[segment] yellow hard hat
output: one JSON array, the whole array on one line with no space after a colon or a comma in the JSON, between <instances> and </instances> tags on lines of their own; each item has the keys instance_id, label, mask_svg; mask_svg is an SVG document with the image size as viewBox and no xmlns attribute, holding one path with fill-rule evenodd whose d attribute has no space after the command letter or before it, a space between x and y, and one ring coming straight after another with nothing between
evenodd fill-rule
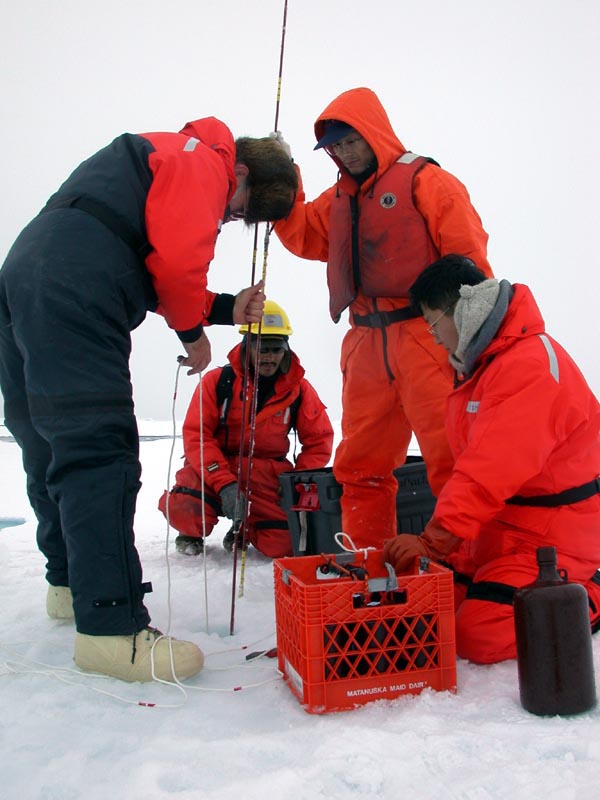
<instances>
[{"instance_id":1,"label":"yellow hard hat","mask_svg":"<svg viewBox=\"0 0 600 800\"><path fill-rule=\"evenodd\" d=\"M264 306L261 329L261 335L270 336L290 336L293 332L288 317L283 308L274 301L267 299ZM250 327L251 334L258 334L258 323L253 323ZM248 334L248 324L240 325L239 333L244 334Z\"/></svg>"}]
</instances>

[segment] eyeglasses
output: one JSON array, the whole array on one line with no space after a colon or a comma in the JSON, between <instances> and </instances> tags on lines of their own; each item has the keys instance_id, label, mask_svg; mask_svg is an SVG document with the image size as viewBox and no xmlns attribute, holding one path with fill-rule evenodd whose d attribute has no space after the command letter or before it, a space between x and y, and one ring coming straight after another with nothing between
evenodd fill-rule
<instances>
[{"instance_id":1,"label":"eyeglasses","mask_svg":"<svg viewBox=\"0 0 600 800\"><path fill-rule=\"evenodd\" d=\"M357 136L353 138L347 138L340 141L334 144L330 145L330 149L334 154L338 155L344 152L345 149L353 150L358 143L364 141L364 138L360 136Z\"/></svg>"},{"instance_id":2,"label":"eyeglasses","mask_svg":"<svg viewBox=\"0 0 600 800\"><path fill-rule=\"evenodd\" d=\"M427 329L428 333L432 335L436 335L436 327L441 320L447 313L449 311L453 308L453 306L449 306L431 323Z\"/></svg>"},{"instance_id":3,"label":"eyeglasses","mask_svg":"<svg viewBox=\"0 0 600 800\"><path fill-rule=\"evenodd\" d=\"M246 218L250 196L250 187L247 187L245 191L244 196L243 206L241 210L233 211L227 205L224 222L242 220Z\"/></svg>"},{"instance_id":4,"label":"eyeglasses","mask_svg":"<svg viewBox=\"0 0 600 800\"><path fill-rule=\"evenodd\" d=\"M260 349L260 355L264 354L271 353L275 355L279 355L284 353L286 351L286 347L279 345L275 345L261 342ZM251 342L251 347L256 350L256 341Z\"/></svg>"},{"instance_id":5,"label":"eyeglasses","mask_svg":"<svg viewBox=\"0 0 600 800\"><path fill-rule=\"evenodd\" d=\"M226 217L226 221L236 221L245 219L245 208L244 210L235 212L229 211Z\"/></svg>"}]
</instances>

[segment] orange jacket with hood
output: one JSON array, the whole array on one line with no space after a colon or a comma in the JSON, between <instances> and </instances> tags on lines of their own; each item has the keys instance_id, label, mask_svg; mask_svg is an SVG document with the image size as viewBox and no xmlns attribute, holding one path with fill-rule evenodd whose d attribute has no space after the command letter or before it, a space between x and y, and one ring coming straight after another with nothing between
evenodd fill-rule
<instances>
[{"instance_id":1,"label":"orange jacket with hood","mask_svg":"<svg viewBox=\"0 0 600 800\"><path fill-rule=\"evenodd\" d=\"M320 115L315 124L315 133L317 140L323 135L326 121L334 119L350 125L366 140L376 156L377 166L376 172L361 184L345 169L339 158L329 152L339 171L338 182L312 201L306 202L302 184L299 188L294 207L288 218L277 223L274 229L284 245L293 253L307 259L329 261L332 201L341 195L357 198L359 211L379 179L407 150L394 133L385 110L374 92L366 88L356 88L343 93L330 103ZM488 275L493 275L486 254L488 236L482 226L481 220L471 203L467 190L459 180L433 163L427 163L414 175L413 194L415 207L425 220L428 233L438 254L458 253L469 257ZM384 311L408 305L408 296L377 298L377 310ZM373 310L373 300L367 298L359 288L351 307L354 313L368 313Z\"/></svg>"},{"instance_id":2,"label":"orange jacket with hood","mask_svg":"<svg viewBox=\"0 0 600 800\"><path fill-rule=\"evenodd\" d=\"M549 507L507 504L507 497L552 495L595 479L600 470L600 406L575 363L559 344L546 334L542 315L528 287L514 283L515 292L499 330L487 348L478 357L473 371L448 398L447 432L456 457L455 470L437 500L434 518L437 524L466 541L451 562L459 565L467 552L476 568L506 556L534 552L537 546L556 546L559 555L569 559L569 572L575 580L586 580L600 564L600 495L580 502Z\"/></svg>"}]
</instances>

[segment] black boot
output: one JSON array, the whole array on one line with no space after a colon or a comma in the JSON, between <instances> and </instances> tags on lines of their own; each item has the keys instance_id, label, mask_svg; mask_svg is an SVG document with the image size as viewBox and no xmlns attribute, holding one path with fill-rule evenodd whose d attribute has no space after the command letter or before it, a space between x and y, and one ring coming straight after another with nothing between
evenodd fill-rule
<instances>
[{"instance_id":1,"label":"black boot","mask_svg":"<svg viewBox=\"0 0 600 800\"><path fill-rule=\"evenodd\" d=\"M195 556L203 552L203 538L178 535L175 540L176 551L184 555L191 556Z\"/></svg>"}]
</instances>

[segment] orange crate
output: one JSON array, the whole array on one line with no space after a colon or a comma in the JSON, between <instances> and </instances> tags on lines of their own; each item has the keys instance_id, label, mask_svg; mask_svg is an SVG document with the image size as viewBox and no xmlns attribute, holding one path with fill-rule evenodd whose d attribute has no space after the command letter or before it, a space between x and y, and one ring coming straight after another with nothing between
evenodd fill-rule
<instances>
[{"instance_id":1,"label":"orange crate","mask_svg":"<svg viewBox=\"0 0 600 800\"><path fill-rule=\"evenodd\" d=\"M423 689L456 690L453 579L450 571L426 559L417 560L414 574L394 576L391 567L383 562L381 551L367 551L367 559L360 553L280 558L274 561L275 601L279 668L287 684L308 713L320 713L350 709L374 700L395 698L405 694L419 694ZM349 569L355 578L341 573Z\"/></svg>"}]
</instances>

